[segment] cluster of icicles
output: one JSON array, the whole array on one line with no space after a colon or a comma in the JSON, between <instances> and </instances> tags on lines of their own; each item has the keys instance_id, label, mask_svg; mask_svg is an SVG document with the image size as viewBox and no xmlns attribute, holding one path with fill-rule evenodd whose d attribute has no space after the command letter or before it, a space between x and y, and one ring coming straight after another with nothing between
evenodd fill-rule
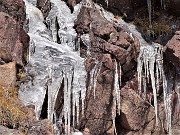
<instances>
[{"instance_id":1,"label":"cluster of icicles","mask_svg":"<svg viewBox=\"0 0 180 135\"><path fill-rule=\"evenodd\" d=\"M73 27L74 25L74 21L78 15L81 3L76 6L72 14L70 10L64 1L58 0L50 0L52 6L48 16L45 21L42 12L35 6L37 1L24 0L26 5L26 10L28 26L28 33L30 37L29 56L29 60L26 69L27 74L32 77L29 81L21 85L21 90L19 94L20 98L26 105L30 104L34 104L37 118L40 118L42 108L45 97L45 95L49 95L48 96L47 118L53 122L55 126L63 123L65 126L64 130L65 134L70 135L71 133L70 129L72 120L73 122L73 126L79 122L79 112L81 111L83 116L84 107L84 103L86 92L86 73L84 65L84 59L80 57L80 45L76 39L77 35ZM59 110L55 110L56 102L60 99L59 93L63 93L63 97L64 101L63 105L63 109ZM83 37L83 41L88 43L87 39ZM58 131L62 129L57 129L57 135L58 134L63 131ZM48 27L43 23L45 22L48 26Z\"/></svg>"},{"instance_id":2,"label":"cluster of icicles","mask_svg":"<svg viewBox=\"0 0 180 135\"><path fill-rule=\"evenodd\" d=\"M167 85L167 81L164 73L163 64L163 51L162 53L163 48L161 44L155 43L150 44L145 41L134 25L126 23L124 20L120 19L118 21L118 26L127 28L130 32L130 34L132 34L136 36L139 40L141 45L140 48L140 52L137 60L138 66L137 64L138 79L138 83L139 95L145 100L146 97L147 83L151 83L152 89L153 90L154 104L155 112L156 126L161 126L158 124L162 124L164 123L159 123L158 115L158 111L157 94L159 90L160 84L163 84L164 105L165 109L167 124L167 128L169 135L172 135L172 128L171 124L172 120L171 119L172 115L171 102L171 97L172 95L170 90L168 90ZM96 7L100 8L103 13L105 18L110 21L113 20L114 16L110 13L102 9L102 8L98 6ZM115 74L115 78L114 87L117 94L116 95L120 93L119 88L121 84L118 85L117 80L118 75L116 70ZM149 15L149 19L151 25L151 0L147 0ZM119 102L114 102L119 104L120 106L120 97L117 96L117 100L115 101L119 101ZM165 5L164 1L160 1L163 2L160 4ZM119 67L120 71L121 73L121 67L120 69ZM117 109L117 113L118 111L120 109Z\"/></svg>"},{"instance_id":3,"label":"cluster of icicles","mask_svg":"<svg viewBox=\"0 0 180 135\"><path fill-rule=\"evenodd\" d=\"M163 89L164 99L165 110L167 123L167 128L170 135L172 134L171 119L171 104L170 106L171 100L171 94L168 93L167 88L167 83L163 68L163 56L162 47L160 44L156 43L152 43L151 45L145 44L147 45L141 45L140 49L140 53L138 59L138 65L137 69L138 73L138 77L139 95L141 95L145 100L146 96L146 88L147 90L146 84L151 82L151 84L153 92L154 102L155 114L156 122L156 126L159 126L158 119L158 111L157 94L158 90L159 92L160 83L164 84L163 85Z\"/></svg>"},{"instance_id":4,"label":"cluster of icicles","mask_svg":"<svg viewBox=\"0 0 180 135\"><path fill-rule=\"evenodd\" d=\"M143 93L142 97L146 98L146 84L150 82L151 79L151 84L153 91L154 102L155 114L156 122L156 126L159 126L158 113L157 93L159 91L160 83L164 84L163 85L163 88L164 104L166 116L167 124L167 128L169 135L172 135L172 124L171 126L172 121L171 117L172 113L171 104L171 96L172 96L171 92L168 91L167 86L167 81L164 73L163 66L163 57L162 46L156 43L152 43L151 45L145 44L141 45L140 49L140 53L138 59L138 65L137 69L138 73L138 79L139 93L140 95ZM147 0L148 11L149 15L149 19L150 29L152 26L152 2L151 0ZM165 3L165 0L161 0L161 6L164 10L166 5ZM143 91L142 90L143 87Z\"/></svg>"},{"instance_id":5,"label":"cluster of icicles","mask_svg":"<svg viewBox=\"0 0 180 135\"><path fill-rule=\"evenodd\" d=\"M84 102L86 94L86 72L84 66L84 60L79 55L80 48L79 37L76 41L77 34L73 28L75 20L77 16L82 3L75 6L73 14L64 2L60 0L50 0L52 7L48 16L45 20L40 10L35 7L36 2L35 0L31 3L26 0L24 0L26 4L27 14L27 18L29 22L29 35L31 39L29 53L29 63L26 68L27 73L34 76L33 80L21 85L20 98L27 104L35 104L36 107L37 117L39 117L46 91L48 88L48 119L55 122L62 121L64 120L65 130L66 134L71 135L70 130L71 122L73 122L73 126L78 122L80 109L83 114L84 112ZM163 69L163 62L162 49L160 45L155 43L151 45L147 44L137 32L132 26L122 21L120 25L126 25L134 35L135 35L140 39L141 43L140 53L138 59L138 65L137 69L138 73L139 93L143 93L143 97L146 97L146 83L151 81L154 97L154 103L156 118L156 122L158 125L157 93L159 89L159 85L162 81L164 92L164 101L169 134L172 134L171 127L171 109L170 105L171 99L171 95L167 91L167 84ZM113 100L116 112L113 113L113 123L115 127L115 118L116 113L120 114L120 97L121 77L121 65L117 62L115 62L114 87L115 96ZM96 95L96 83L98 74L99 74L102 63L97 61L96 65L91 72L91 84L88 89L89 90L93 89L95 99ZM62 112L59 114L54 110L59 91L63 83L64 89L64 104ZM89 50L90 46L89 35L84 33L80 38L87 47L87 53L89 57L91 55ZM151 4L148 0L149 13L151 14ZM82 4L87 5L91 5L92 2L86 1ZM44 24L44 20L49 26L48 30ZM81 109L80 106L80 98L81 100ZM57 42L61 42L58 45ZM117 73L119 69L120 73ZM108 6L108 0L107 1L106 0ZM91 4L86 4L88 2Z\"/></svg>"}]
</instances>

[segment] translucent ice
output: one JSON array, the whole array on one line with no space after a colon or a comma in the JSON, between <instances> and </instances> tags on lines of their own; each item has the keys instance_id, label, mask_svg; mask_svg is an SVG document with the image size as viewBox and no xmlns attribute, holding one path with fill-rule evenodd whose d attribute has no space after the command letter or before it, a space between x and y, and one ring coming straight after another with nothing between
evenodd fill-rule
<instances>
[{"instance_id":1,"label":"translucent ice","mask_svg":"<svg viewBox=\"0 0 180 135\"><path fill-rule=\"evenodd\" d=\"M27 19L29 23L29 32L30 40L29 55L29 59L28 63L25 68L27 74L31 79L26 82L21 84L21 88L19 95L22 100L26 105L31 104L35 105L35 111L38 119L40 117L41 111L45 96L47 90L48 97L47 118L56 124L57 121L63 121L60 119L64 119L66 128L65 129L66 134L70 135L70 130L71 116L73 116L73 121L76 119L78 123L79 116L79 112L81 109L83 114L84 106L84 102L86 94L86 73L84 65L84 59L79 56L79 53L76 52L74 48L75 44L75 39L77 34L73 28L75 19L78 13L80 6L80 4L75 7L75 11L72 15L66 3L60 0L51 0L52 8L49 15L46 20L49 26L47 29L46 27L43 16L40 10L38 9L32 4L25 0L26 8ZM55 105L59 97L59 93L63 93L64 97L63 110L62 108L60 113L55 110ZM61 40L60 44L57 44L57 34ZM59 25L59 30L55 25L55 20ZM71 109L73 109L73 114L71 114ZM81 99L81 107L79 105ZM63 90L60 88L63 87Z\"/></svg>"}]
</instances>

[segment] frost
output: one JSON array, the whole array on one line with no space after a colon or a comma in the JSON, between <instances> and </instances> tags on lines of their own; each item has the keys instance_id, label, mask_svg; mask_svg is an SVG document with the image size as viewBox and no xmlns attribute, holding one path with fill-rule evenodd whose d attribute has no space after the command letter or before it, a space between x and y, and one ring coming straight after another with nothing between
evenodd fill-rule
<instances>
[{"instance_id":1,"label":"frost","mask_svg":"<svg viewBox=\"0 0 180 135\"><path fill-rule=\"evenodd\" d=\"M65 133L70 135L70 125L72 120L74 125L78 122L80 109L83 116L84 108L84 102L86 94L86 73L84 65L84 59L80 57L78 52L75 49L75 41L77 34L73 28L75 20L79 11L80 4L75 7L74 13L71 13L67 5L63 1L59 0L51 0L52 5L52 9L49 15L46 20L49 26L48 30L43 22L44 21L43 16L40 10L30 3L28 1L24 0L26 5L27 20L29 20L29 33L30 38L29 57L27 66L25 67L26 71L30 78L29 80L21 85L19 96L21 100L25 103L25 105L31 104L35 105L35 110L37 118L40 118L41 111L45 96L47 90L48 98L47 118L57 125L57 122L65 121ZM59 110L60 111L55 110L55 105L58 100L58 95L63 92L64 98L63 109ZM60 38L60 42L58 45L58 37ZM62 85L63 87L63 91L59 91L61 90ZM59 27L56 27L58 23ZM81 107L80 104L80 100L81 102ZM70 118L73 116L73 119Z\"/></svg>"}]
</instances>

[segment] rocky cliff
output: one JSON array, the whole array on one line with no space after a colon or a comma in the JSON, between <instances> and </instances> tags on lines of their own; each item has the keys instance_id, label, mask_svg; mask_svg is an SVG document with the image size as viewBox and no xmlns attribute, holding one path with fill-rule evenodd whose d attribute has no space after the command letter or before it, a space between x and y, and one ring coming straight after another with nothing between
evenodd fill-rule
<instances>
[{"instance_id":1,"label":"rocky cliff","mask_svg":"<svg viewBox=\"0 0 180 135\"><path fill-rule=\"evenodd\" d=\"M174 135L180 135L180 90L179 86L180 76L179 72L180 56L179 46L180 42L180 37L179 0L174 0L166 1L162 3L152 0L152 27L149 23L147 0L107 0L103 1L97 0L92 1L88 0L83 1L77 0L64 0L70 9L71 13L76 13L77 3L82 5L72 26L64 27L69 20L65 20L59 21L58 18L64 17L60 14L56 14L51 10L56 8L55 2L50 0L29 1L39 9L36 15L38 21L42 19L43 26L43 30L34 32L34 36L37 33L41 36L32 42L27 33L31 29L29 24L30 20L26 19L26 7L23 0L0 0L0 100L0 134L29 134L33 135L40 134L44 135L59 134L64 134L69 125L71 134L98 135L158 135L171 134L171 130ZM59 49L58 46L64 45L63 34L68 31L77 33L74 40L75 50L83 58L86 72L86 93L85 100L76 100L74 104L84 104L84 109L75 107L76 116L72 113L74 105L65 104L70 108L70 112L63 110L63 105L67 99L71 102L72 94L69 98L65 99L66 82L68 84L69 77L63 77L59 85L58 78L61 74L60 69L64 68L62 63L57 69L55 66L62 62L69 65L68 53L66 54L67 49ZM163 59L160 58L163 68L158 67L158 62L152 66L143 64L142 72L143 84L139 85L139 72L137 71L138 63L142 52L141 47L144 42L153 46L154 42L159 43L162 50ZM45 74L53 71L56 83L52 83L53 79L43 79L47 82L39 81L45 91L39 96L41 103L35 98L31 98L36 100L31 104L27 103L29 97L38 91L35 80L40 80L45 76L35 77L42 74ZM48 117L50 95L49 97L48 89L57 89L51 85L57 83L58 81L58 91L56 95L55 102L53 108L53 114L57 115L58 121L54 115L52 119ZM45 44L51 45L39 51L45 54L39 55L42 61L48 60L52 60L54 65L53 70L47 67L45 62L42 69L40 64L35 60L38 48L42 48L42 38ZM151 70L157 78L155 83L157 92L155 98ZM29 96L28 89L23 91L24 85L32 87L35 91ZM164 93L164 83L161 75L165 75L168 94ZM66 123L66 117L61 115L66 111L68 116L74 118L75 122L71 118L71 121ZM34 59L34 65L29 64L28 60L31 55ZM24 92L25 97L18 98L18 91ZM145 66L154 68L149 70L149 78ZM36 66L38 71L34 73L32 69ZM65 54L66 59L62 60L60 56ZM137 26L138 31L134 32L134 25ZM80 76L74 76L71 81L74 80ZM138 91L142 85L143 92ZM71 27L75 30L72 31L66 27ZM31 52L27 50L31 44ZM73 55L74 59L78 59L77 55ZM111 14L103 9L106 9L114 14ZM142 35L145 40L138 38ZM38 16L42 11L42 18ZM55 15L53 19L48 16ZM83 97L82 92L78 98ZM167 102L169 110L165 107ZM156 112L156 104L157 102L157 115ZM67 43L72 39L67 39ZM38 22L33 25L39 25ZM36 104L40 108L38 110ZM63 33L60 28L63 28ZM61 122L60 117L63 117ZM126 21L125 23L122 18Z\"/></svg>"}]
</instances>

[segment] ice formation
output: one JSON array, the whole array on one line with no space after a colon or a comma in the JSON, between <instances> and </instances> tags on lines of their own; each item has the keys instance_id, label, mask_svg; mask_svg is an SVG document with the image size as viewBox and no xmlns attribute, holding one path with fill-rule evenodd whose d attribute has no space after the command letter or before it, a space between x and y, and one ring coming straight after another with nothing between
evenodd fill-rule
<instances>
[{"instance_id":1,"label":"ice formation","mask_svg":"<svg viewBox=\"0 0 180 135\"><path fill-rule=\"evenodd\" d=\"M138 77L139 93L145 100L146 96L146 86L151 80L151 85L153 90L154 104L156 120L156 127L158 124L158 115L157 96L157 92L159 89L160 82L161 83L163 84L164 103L166 116L167 123L167 127L169 135L172 135L171 114L172 109L171 108L171 91L168 90L168 86L166 78L163 67L163 58L162 49L163 49L161 45L157 43L154 43L150 44L146 42L136 28L135 25L127 23L123 20L120 17L120 19L116 21L118 22L117 24L118 26L126 29L131 34L135 35L139 40L141 45L140 48L140 53L138 59L138 67L137 65ZM112 22L114 15L111 13L106 11L101 7L97 5L94 5L98 8L99 8L102 13L103 16L108 20ZM151 4L150 0L148 3ZM178 91L179 89L175 90Z\"/></svg>"},{"instance_id":2,"label":"ice formation","mask_svg":"<svg viewBox=\"0 0 180 135\"><path fill-rule=\"evenodd\" d=\"M117 112L120 116L120 91L121 83L121 79L118 79L121 78L121 66L119 67L120 69L120 77L119 78L118 68L119 65L117 61L115 63L115 69L114 80L114 84L115 94L116 102L115 100L117 107Z\"/></svg>"},{"instance_id":3,"label":"ice formation","mask_svg":"<svg viewBox=\"0 0 180 135\"><path fill-rule=\"evenodd\" d=\"M84 107L84 103L86 92L86 74L84 66L84 59L79 56L80 44L80 38L87 47L87 55L90 56L90 44L89 35L85 34L80 37L79 38L73 28L75 20L79 11L81 4L75 5L73 14L64 2L60 0L51 0L52 8L46 20L44 20L43 16L40 10L35 7L36 3L35 0L31 3L27 2L30 0L24 0L26 5L27 18L29 21L29 33L30 38L29 57L29 62L26 68L27 74L31 77L28 82L21 85L21 89L19 96L26 105L30 104L34 104L36 113L38 119L40 116L42 107L47 89L48 95L48 119L49 119L55 122L64 120L67 127L65 132L69 135L70 133L70 124L72 120L74 126L78 121L80 109L83 114ZM163 82L164 100L168 130L170 135L172 134L171 125L171 95L167 88L167 83L163 68L162 46L156 43L149 44L143 39L141 35L136 29L134 25L126 23L122 19L118 19L118 25L121 27L126 27L129 31L130 36L134 35L139 39L141 44L139 57L138 58L138 65L137 69L138 73L139 90L140 96L143 92L143 98L146 98L146 84L151 80L154 98L154 103L156 118L156 124L158 124L157 94L160 82ZM115 127L115 122L116 112L120 114L120 97L121 75L121 66L115 61L114 86L114 90L115 94L114 99L114 108L112 108L113 122ZM97 77L101 69L102 61L96 61L96 65L90 74L91 76L91 82L90 89L93 89L94 93L94 99L96 96L96 92L95 92ZM64 106L59 115L54 109L59 91L64 84L64 87ZM103 10L100 10L108 21L112 21L114 17L113 15ZM88 8L92 8L92 1L85 0L81 3ZM151 0L147 0L148 6L150 25L151 23ZM43 21L46 21L48 27L47 29ZM79 106L80 100L81 96L81 107ZM73 120L70 119L72 115ZM78 37L77 43L75 42ZM96 4L95 6L99 8Z\"/></svg>"},{"instance_id":4,"label":"ice formation","mask_svg":"<svg viewBox=\"0 0 180 135\"><path fill-rule=\"evenodd\" d=\"M107 8L109 4L109 0L105 0L106 4Z\"/></svg>"},{"instance_id":5,"label":"ice formation","mask_svg":"<svg viewBox=\"0 0 180 135\"><path fill-rule=\"evenodd\" d=\"M35 111L38 119L40 118L42 107L45 98L46 90L48 95L48 100L47 117L54 123L58 122L63 120L66 127L65 130L66 134L70 135L70 130L71 116L73 116L73 121L78 123L79 115L80 110L84 111L84 101L86 93L86 73L84 65L84 59L79 56L79 52L75 51L75 41L77 34L73 28L75 20L79 10L81 4L78 4L75 8L74 12L71 14L70 10L66 4L66 3L60 0L51 0L52 8L46 21L43 16L40 10L38 9L32 4L25 0L26 10L29 28L30 43L29 52L29 60L27 65L25 69L27 73L31 78L28 81L21 85L21 89L19 94L20 98L26 105L31 104L35 105ZM55 109L55 105L58 100L58 95L63 92L64 98L63 108L60 113ZM44 23L45 20L49 26L49 29L47 29ZM60 25L58 30L56 25ZM60 41L58 45L58 38L59 37ZM60 87L64 86L62 91ZM80 104L80 99L81 101L81 107Z\"/></svg>"},{"instance_id":6,"label":"ice formation","mask_svg":"<svg viewBox=\"0 0 180 135\"><path fill-rule=\"evenodd\" d=\"M151 83L153 91L154 99L154 103L156 118L156 124L158 124L158 117L157 100L157 93L159 86L159 82L162 78L163 74L163 67L162 63L163 59L162 54L162 49L161 45L157 44L158 43L154 43L151 45L141 45L140 49L140 53L138 59L138 65L137 69L138 73L139 91L139 94L143 93L142 92L142 80L143 76L145 79L144 81L151 79ZM144 72L144 77L143 75ZM143 84L145 85L144 82Z\"/></svg>"}]
</instances>

